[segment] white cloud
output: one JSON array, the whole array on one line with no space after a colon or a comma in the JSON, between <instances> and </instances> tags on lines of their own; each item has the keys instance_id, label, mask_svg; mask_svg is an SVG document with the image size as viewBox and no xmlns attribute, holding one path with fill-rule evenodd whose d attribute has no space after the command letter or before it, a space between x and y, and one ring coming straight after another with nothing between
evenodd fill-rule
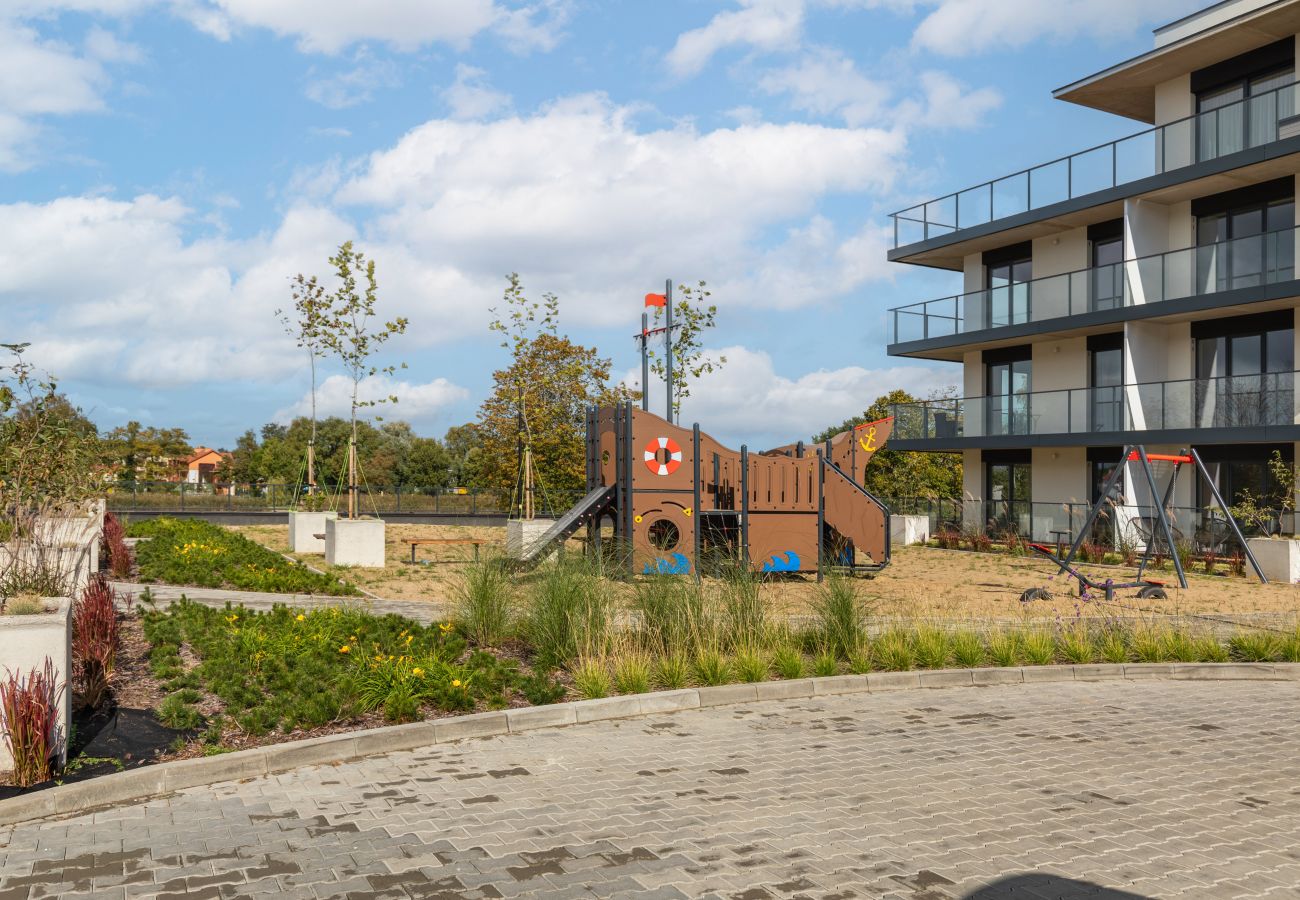
<instances>
[{"instance_id":1,"label":"white cloud","mask_svg":"<svg viewBox=\"0 0 1300 900\"><path fill-rule=\"evenodd\" d=\"M358 388L358 399L362 401L384 400L392 396L399 398L396 404L385 402L358 410L359 417L369 418L400 419L416 424L427 424L440 418L448 408L466 399L470 395L466 389L440 377L427 383L415 383L378 375L363 379ZM319 416L351 416L352 381L344 375L331 375L317 386L317 412ZM276 412L272 420L286 423L298 416L309 415L311 410L311 397L309 391L295 403Z\"/></svg>"},{"instance_id":2,"label":"white cloud","mask_svg":"<svg viewBox=\"0 0 1300 900\"><path fill-rule=\"evenodd\" d=\"M838 115L850 126L858 126L878 118L884 110L892 92L886 84L866 78L858 71L853 61L838 51L824 48L812 51L795 65L766 72L758 81L759 87L771 95L788 95L791 106L798 110L820 116Z\"/></svg>"},{"instance_id":3,"label":"white cloud","mask_svg":"<svg viewBox=\"0 0 1300 900\"><path fill-rule=\"evenodd\" d=\"M792 377L777 372L769 353L734 345L710 352L727 358L727 363L719 371L704 377L682 407L682 422L699 422L703 430L737 448L742 441L756 451L803 439L861 413L878 397L899 388L921 397L959 382L960 367L898 366L876 369L851 366L830 370L823 369ZM639 371L626 375L625 382L634 385L639 379ZM660 398L660 392L651 386L651 398Z\"/></svg>"},{"instance_id":4,"label":"white cloud","mask_svg":"<svg viewBox=\"0 0 1300 900\"><path fill-rule=\"evenodd\" d=\"M308 98L330 109L344 109L369 101L377 89L394 87L400 84L397 65L389 59L373 59L368 53L362 51L357 54L354 67L336 74L320 77L312 75L305 91Z\"/></svg>"},{"instance_id":5,"label":"white cloud","mask_svg":"<svg viewBox=\"0 0 1300 900\"><path fill-rule=\"evenodd\" d=\"M719 12L705 26L682 33L667 55L668 66L678 76L691 76L702 70L718 51L735 46L747 46L769 51L796 45L803 26L804 3L800 0L740 0L741 9Z\"/></svg>"},{"instance_id":6,"label":"white cloud","mask_svg":"<svg viewBox=\"0 0 1300 900\"><path fill-rule=\"evenodd\" d=\"M88 33L85 42L86 52L93 59L109 63L140 63L144 58L143 50L138 46L122 40L111 32L98 27L92 27Z\"/></svg>"},{"instance_id":7,"label":"white cloud","mask_svg":"<svg viewBox=\"0 0 1300 900\"><path fill-rule=\"evenodd\" d=\"M535 50L550 51L564 38L564 26L572 19L574 4L571 0L539 0L516 9L499 9L494 31L512 51L521 54Z\"/></svg>"},{"instance_id":8,"label":"white cloud","mask_svg":"<svg viewBox=\"0 0 1300 900\"><path fill-rule=\"evenodd\" d=\"M511 99L508 94L493 89L487 82L484 70L461 63L456 66L454 82L440 93L450 109L453 118L470 120L485 118L510 107Z\"/></svg>"},{"instance_id":9,"label":"white cloud","mask_svg":"<svg viewBox=\"0 0 1300 900\"><path fill-rule=\"evenodd\" d=\"M1040 0L940 0L936 9L929 13L916 29L913 40L916 47L950 56L967 56L999 48L1016 48L1044 38L1067 40L1082 36L1104 39L1115 39L1131 35L1147 23L1172 19L1205 5L1203 0L1097 0L1063 3Z\"/></svg>"},{"instance_id":10,"label":"white cloud","mask_svg":"<svg viewBox=\"0 0 1300 900\"><path fill-rule=\"evenodd\" d=\"M1003 96L996 90L987 87L971 90L947 73L936 71L925 71L918 77L924 96L918 100L904 101L898 112L900 121L908 124L939 129L952 128L960 129L973 128L982 124L986 115L1001 105Z\"/></svg>"}]
</instances>

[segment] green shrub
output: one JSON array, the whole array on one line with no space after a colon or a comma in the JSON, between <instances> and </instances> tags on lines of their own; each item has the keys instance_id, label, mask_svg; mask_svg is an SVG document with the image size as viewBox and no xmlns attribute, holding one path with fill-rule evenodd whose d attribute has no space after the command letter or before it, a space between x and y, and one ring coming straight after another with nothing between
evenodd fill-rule
<instances>
[{"instance_id":1,"label":"green shrub","mask_svg":"<svg viewBox=\"0 0 1300 900\"><path fill-rule=\"evenodd\" d=\"M708 641L715 637L713 625L702 590L696 581L678 576L658 574L650 576L636 586L633 607L639 614L642 629L648 645L658 654L669 654L685 652L703 640Z\"/></svg>"},{"instance_id":2,"label":"green shrub","mask_svg":"<svg viewBox=\"0 0 1300 900\"><path fill-rule=\"evenodd\" d=\"M585 699L601 699L609 696L613 686L606 663L601 659L585 657L578 660L571 671L575 688L581 697Z\"/></svg>"},{"instance_id":3,"label":"green shrub","mask_svg":"<svg viewBox=\"0 0 1300 900\"><path fill-rule=\"evenodd\" d=\"M1289 662L1300 662L1300 626L1294 631L1284 637L1281 655L1282 661Z\"/></svg>"},{"instance_id":4,"label":"green shrub","mask_svg":"<svg viewBox=\"0 0 1300 900\"><path fill-rule=\"evenodd\" d=\"M472 563L467 569L457 591L457 617L466 634L480 647L498 647L509 634L513 624L515 589L508 569L502 559L490 556Z\"/></svg>"},{"instance_id":5,"label":"green shrub","mask_svg":"<svg viewBox=\"0 0 1300 900\"><path fill-rule=\"evenodd\" d=\"M696 654L694 666L696 680L703 686L716 686L730 683L730 668L727 660L721 652L715 649L707 648L701 648Z\"/></svg>"},{"instance_id":6,"label":"green shrub","mask_svg":"<svg viewBox=\"0 0 1300 900\"><path fill-rule=\"evenodd\" d=\"M1021 656L1027 665L1050 665L1055 661L1056 655L1055 642L1051 633L1042 629L1036 628L1025 631L1021 636L1020 643Z\"/></svg>"},{"instance_id":7,"label":"green shrub","mask_svg":"<svg viewBox=\"0 0 1300 900\"><path fill-rule=\"evenodd\" d=\"M1269 632L1240 632L1229 641L1229 648L1233 658L1246 662L1272 662L1281 658L1284 648L1284 644L1280 636Z\"/></svg>"},{"instance_id":8,"label":"green shrub","mask_svg":"<svg viewBox=\"0 0 1300 900\"><path fill-rule=\"evenodd\" d=\"M1194 638L1189 634L1183 631L1171 629L1163 635L1165 645L1164 652L1164 658L1179 662L1197 662L1200 657L1200 650Z\"/></svg>"},{"instance_id":9,"label":"green shrub","mask_svg":"<svg viewBox=\"0 0 1300 900\"><path fill-rule=\"evenodd\" d=\"M136 557L141 581L276 593L295 593L342 596L359 594L357 588L328 575L315 572L236 533L202 520L162 518L132 523L129 531L134 536L147 536L151 539L136 545Z\"/></svg>"},{"instance_id":10,"label":"green shrub","mask_svg":"<svg viewBox=\"0 0 1300 900\"><path fill-rule=\"evenodd\" d=\"M803 678L805 674L805 663L802 653L796 648L789 645L781 645L773 652L773 666L781 678L791 680Z\"/></svg>"},{"instance_id":11,"label":"green shrub","mask_svg":"<svg viewBox=\"0 0 1300 900\"><path fill-rule=\"evenodd\" d=\"M1055 636L1056 653L1064 662L1075 664L1084 664L1091 663L1095 657L1096 652L1093 640L1087 625L1082 622L1077 622L1061 628Z\"/></svg>"},{"instance_id":12,"label":"green shrub","mask_svg":"<svg viewBox=\"0 0 1300 900\"><path fill-rule=\"evenodd\" d=\"M543 672L536 672L520 679L518 686L520 691L531 705L547 705L559 702L564 698L567 692L563 684Z\"/></svg>"},{"instance_id":13,"label":"green shrub","mask_svg":"<svg viewBox=\"0 0 1300 900\"><path fill-rule=\"evenodd\" d=\"M1145 625L1135 629L1131 633L1131 653L1136 662L1149 663L1164 662L1167 658L1167 644L1164 634L1164 630L1150 625Z\"/></svg>"},{"instance_id":14,"label":"green shrub","mask_svg":"<svg viewBox=\"0 0 1300 900\"><path fill-rule=\"evenodd\" d=\"M678 690L686 687L690 681L690 668L685 658L677 653L656 659L653 669L653 677L654 683L660 690Z\"/></svg>"},{"instance_id":15,"label":"green shrub","mask_svg":"<svg viewBox=\"0 0 1300 900\"><path fill-rule=\"evenodd\" d=\"M838 661L835 653L829 650L823 650L814 656L812 670L815 677L827 677L837 675L839 671Z\"/></svg>"},{"instance_id":16,"label":"green shrub","mask_svg":"<svg viewBox=\"0 0 1300 900\"><path fill-rule=\"evenodd\" d=\"M967 629L963 629L951 634L951 655L957 666L963 668L973 668L981 666L985 663L986 657L983 641L978 633Z\"/></svg>"},{"instance_id":17,"label":"green shrub","mask_svg":"<svg viewBox=\"0 0 1300 900\"><path fill-rule=\"evenodd\" d=\"M164 699L157 709L157 717L166 727L178 730L190 730L196 728L201 724L202 718L197 709L191 704L186 702L178 695L170 695Z\"/></svg>"},{"instance_id":18,"label":"green shrub","mask_svg":"<svg viewBox=\"0 0 1300 900\"><path fill-rule=\"evenodd\" d=\"M868 609L858 584L853 578L832 572L819 587L812 604L817 629L827 649L842 658L847 658L850 652L859 645L865 636L865 625Z\"/></svg>"},{"instance_id":19,"label":"green shrub","mask_svg":"<svg viewBox=\"0 0 1300 900\"><path fill-rule=\"evenodd\" d=\"M1114 664L1121 664L1127 662L1129 658L1129 646L1123 631L1114 627L1105 628L1099 635L1096 644L1097 654L1103 662Z\"/></svg>"},{"instance_id":20,"label":"green shrub","mask_svg":"<svg viewBox=\"0 0 1300 900\"><path fill-rule=\"evenodd\" d=\"M864 639L850 650L848 661L849 671L854 674L867 674L873 670L873 663L870 644Z\"/></svg>"},{"instance_id":21,"label":"green shrub","mask_svg":"<svg viewBox=\"0 0 1300 900\"><path fill-rule=\"evenodd\" d=\"M915 664L915 652L908 634L900 629L892 628L881 634L873 644L873 659L884 671L904 671L912 669Z\"/></svg>"},{"instance_id":22,"label":"green shrub","mask_svg":"<svg viewBox=\"0 0 1300 900\"><path fill-rule=\"evenodd\" d=\"M941 628L929 625L922 625L917 627L912 636L916 661L921 668L938 669L947 667L950 651L950 639L948 633Z\"/></svg>"},{"instance_id":23,"label":"green shrub","mask_svg":"<svg viewBox=\"0 0 1300 900\"><path fill-rule=\"evenodd\" d=\"M549 668L562 666L582 655L603 656L609 649L610 625L613 604L611 594L604 580L592 572L584 560L565 556L544 569L534 586L524 630L541 664Z\"/></svg>"},{"instance_id":24,"label":"green shrub","mask_svg":"<svg viewBox=\"0 0 1300 900\"><path fill-rule=\"evenodd\" d=\"M988 656L995 666L1004 667L1012 667L1019 664L1020 656L1020 637L1019 632L1010 630L999 630L989 634L987 641L987 650Z\"/></svg>"},{"instance_id":25,"label":"green shrub","mask_svg":"<svg viewBox=\"0 0 1300 900\"><path fill-rule=\"evenodd\" d=\"M1230 654L1228 648L1224 646L1220 640L1212 635L1203 635L1195 639L1197 654L1197 661L1220 663L1230 661Z\"/></svg>"},{"instance_id":26,"label":"green shrub","mask_svg":"<svg viewBox=\"0 0 1300 900\"><path fill-rule=\"evenodd\" d=\"M732 663L735 674L738 680L743 683L755 683L767 680L770 673L768 663L761 653L756 650L748 648L736 650Z\"/></svg>"},{"instance_id":27,"label":"green shrub","mask_svg":"<svg viewBox=\"0 0 1300 900\"><path fill-rule=\"evenodd\" d=\"M762 646L767 635L765 609L760 590L761 585L760 576L747 567L739 565L724 566L723 575L719 587L722 596L725 625L724 635L730 648Z\"/></svg>"},{"instance_id":28,"label":"green shrub","mask_svg":"<svg viewBox=\"0 0 1300 900\"><path fill-rule=\"evenodd\" d=\"M648 692L650 688L650 665L647 659L639 654L633 653L622 655L616 659L614 670L614 686L620 694L639 694Z\"/></svg>"}]
</instances>

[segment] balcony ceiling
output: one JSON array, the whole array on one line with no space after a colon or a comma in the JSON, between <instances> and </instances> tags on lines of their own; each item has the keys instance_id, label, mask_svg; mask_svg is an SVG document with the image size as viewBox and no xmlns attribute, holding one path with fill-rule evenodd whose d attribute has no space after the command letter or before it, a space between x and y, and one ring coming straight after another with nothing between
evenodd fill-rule
<instances>
[{"instance_id":1,"label":"balcony ceiling","mask_svg":"<svg viewBox=\"0 0 1300 900\"><path fill-rule=\"evenodd\" d=\"M1112 201L1065 214L1051 217L913 254L896 261L958 271L963 270L965 255L1003 247L1037 238L1048 237L1078 228L1122 217L1124 212L1124 201ZM1134 199L1170 205L1290 175L1300 174L1300 154L1289 154L1252 165L1174 184L1167 187L1137 195Z\"/></svg>"},{"instance_id":2,"label":"balcony ceiling","mask_svg":"<svg viewBox=\"0 0 1300 900\"><path fill-rule=\"evenodd\" d=\"M1226 21L1060 88L1052 93L1056 98L1155 125L1155 88L1158 84L1293 35L1300 33L1300 0L1281 0L1275 3Z\"/></svg>"}]
</instances>

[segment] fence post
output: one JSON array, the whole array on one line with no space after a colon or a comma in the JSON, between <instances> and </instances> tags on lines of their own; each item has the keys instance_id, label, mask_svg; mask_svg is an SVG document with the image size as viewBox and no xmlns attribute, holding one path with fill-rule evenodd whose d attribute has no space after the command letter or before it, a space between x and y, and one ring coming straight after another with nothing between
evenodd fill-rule
<instances>
[{"instance_id":1,"label":"fence post","mask_svg":"<svg viewBox=\"0 0 1300 900\"><path fill-rule=\"evenodd\" d=\"M470 515L477 515L477 491L471 492L471 506Z\"/></svg>"},{"instance_id":2,"label":"fence post","mask_svg":"<svg viewBox=\"0 0 1300 900\"><path fill-rule=\"evenodd\" d=\"M233 481L227 485L228 495L228 503L227 505L228 511L233 511L233 501L235 489L235 485Z\"/></svg>"},{"instance_id":3,"label":"fence post","mask_svg":"<svg viewBox=\"0 0 1300 900\"><path fill-rule=\"evenodd\" d=\"M401 511L401 491L400 484L395 486L395 503L396 507L395 512L400 515Z\"/></svg>"},{"instance_id":4,"label":"fence post","mask_svg":"<svg viewBox=\"0 0 1300 900\"><path fill-rule=\"evenodd\" d=\"M182 481L180 484L180 511L185 512L185 492L186 482Z\"/></svg>"}]
</instances>

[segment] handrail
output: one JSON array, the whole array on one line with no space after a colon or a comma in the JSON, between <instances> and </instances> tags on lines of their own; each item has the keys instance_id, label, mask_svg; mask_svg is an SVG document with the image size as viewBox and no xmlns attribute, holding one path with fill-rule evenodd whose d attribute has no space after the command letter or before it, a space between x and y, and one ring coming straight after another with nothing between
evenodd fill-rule
<instances>
[{"instance_id":1,"label":"handrail","mask_svg":"<svg viewBox=\"0 0 1300 900\"><path fill-rule=\"evenodd\" d=\"M1257 276L1268 285L1295 277L1295 237L1299 226L1216 242L1175 249L1099 266L1092 266L1019 282L921 301L889 309L889 343L900 342L904 323L920 321L920 336L909 340L961 334L969 331L1064 318L1084 312L1136 305L1139 293L1144 303L1217 293L1244 285L1237 283ZM968 330L970 299L991 300L997 296L1022 303L1024 308L1008 316L1016 321L995 322L991 309ZM1255 268L1233 273L1232 266L1247 268L1233 258L1258 246L1259 259L1246 261ZM1099 273L1110 277L1107 291L1097 284ZM1181 271L1169 263L1181 259L1189 260ZM1063 286L1063 290L1048 294L1048 287ZM1033 300L1036 293L1044 302L1035 307Z\"/></svg>"},{"instance_id":2,"label":"handrail","mask_svg":"<svg viewBox=\"0 0 1300 900\"><path fill-rule=\"evenodd\" d=\"M941 234L948 234L1058 202L1108 189L1133 181L1278 140L1276 128L1278 121L1295 113L1293 97L1292 109L1284 114L1279 111L1282 92L1296 90L1295 82L1210 110L1194 114L963 189L891 214L894 230L894 249L916 241L900 242L899 221L919 223L923 228L922 240L929 240L931 228L942 229ZM1120 146L1148 138L1156 143L1143 175L1121 177ZM1038 203L1034 202L1034 175L1063 164L1065 186L1064 196L1059 196L1059 189ZM998 186L1024 179L1023 207L1000 213L997 208ZM1271 136L1253 141L1251 111L1270 105L1272 109ZM1225 149L1220 150L1220 124L1241 111L1240 144L1231 141ZM979 214L983 215L986 204L988 217L962 224L962 196L986 192L987 198L972 197L980 200ZM1080 176L1088 176L1087 156L1098 153L1098 160L1092 164L1101 173L1109 172L1109 181L1087 181L1085 189L1077 190L1076 167ZM1162 139L1181 128L1188 128L1186 152L1171 159L1170 141ZM951 223L930 219L930 207L952 203ZM1202 121L1213 123L1214 132L1191 128ZM1213 138L1213 147L1202 147L1204 137ZM1270 116L1266 112L1264 121L1268 128ZM1039 185L1040 199L1043 191L1048 185Z\"/></svg>"}]
</instances>

